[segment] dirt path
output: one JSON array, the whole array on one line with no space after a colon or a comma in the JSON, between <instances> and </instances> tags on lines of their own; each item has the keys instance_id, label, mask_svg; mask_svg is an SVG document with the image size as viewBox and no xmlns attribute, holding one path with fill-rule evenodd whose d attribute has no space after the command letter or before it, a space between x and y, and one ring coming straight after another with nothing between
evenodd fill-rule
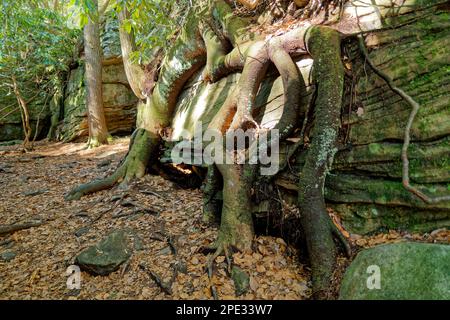
<instances>
[{"instance_id":1,"label":"dirt path","mask_svg":"<svg viewBox=\"0 0 450 320\"><path fill-rule=\"evenodd\" d=\"M209 280L204 270L206 259L204 254L197 252L201 247L212 243L217 234L217 230L201 223L201 192L197 190L184 190L158 176L147 176L124 191L115 189L101 192L83 198L79 201L67 202L63 199L65 193L76 184L87 182L111 172L126 152L129 139L119 139L112 145L84 151L84 144L38 143L35 151L26 154L19 152L17 147L3 147L0 151L0 225L33 220L46 221L42 226L16 232L9 236L0 237L0 254L11 253L17 255L8 262L0 260L0 298L5 299L205 299L211 298ZM289 248L282 239L267 237L257 237L258 251L251 255L234 254L234 262L250 275L250 291L239 298L250 299L304 299L310 296L308 271L297 260L293 248ZM135 251L129 263L108 276L91 276L83 271L80 293L66 289L66 270L81 250L100 241L108 232L124 228L133 229L142 241L142 250ZM171 265L176 261L167 242L155 240L162 235L173 238L177 249L177 259L187 267L187 272L178 274L172 286L173 295L166 295L138 265L143 264L167 282L172 276ZM227 274L223 258L219 256L213 282L221 298L235 299L233 282ZM159 214L133 214L133 202ZM125 196L128 205L115 207L116 199Z\"/></svg>"}]
</instances>

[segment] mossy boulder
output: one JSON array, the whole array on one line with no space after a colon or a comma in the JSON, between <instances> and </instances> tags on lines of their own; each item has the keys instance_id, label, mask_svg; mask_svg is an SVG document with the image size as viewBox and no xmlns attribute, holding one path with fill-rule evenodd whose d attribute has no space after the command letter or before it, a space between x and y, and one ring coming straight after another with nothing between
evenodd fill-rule
<instances>
[{"instance_id":1,"label":"mossy boulder","mask_svg":"<svg viewBox=\"0 0 450 320\"><path fill-rule=\"evenodd\" d=\"M361 251L347 270L342 281L340 292L340 299L351 300L381 300L387 299L391 300L400 299L416 300L423 299L450 299L450 245L406 242L382 245Z\"/></svg>"},{"instance_id":2,"label":"mossy boulder","mask_svg":"<svg viewBox=\"0 0 450 320\"><path fill-rule=\"evenodd\" d=\"M234 283L236 296L239 296L247 292L249 288L250 280L250 279L247 273L238 267L234 266L233 266L232 270L231 277L232 278Z\"/></svg>"},{"instance_id":3,"label":"mossy boulder","mask_svg":"<svg viewBox=\"0 0 450 320\"><path fill-rule=\"evenodd\" d=\"M75 259L75 264L79 265L81 269L95 275L106 275L117 270L121 264L127 261L131 256L133 246L129 236L125 231L120 230L113 232L96 245L89 247L81 252Z\"/></svg>"}]
</instances>

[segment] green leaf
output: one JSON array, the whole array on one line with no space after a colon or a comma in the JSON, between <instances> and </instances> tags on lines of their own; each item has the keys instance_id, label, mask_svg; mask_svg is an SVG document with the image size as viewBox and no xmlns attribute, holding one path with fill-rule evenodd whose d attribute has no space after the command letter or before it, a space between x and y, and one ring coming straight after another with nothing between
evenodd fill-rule
<instances>
[{"instance_id":1,"label":"green leaf","mask_svg":"<svg viewBox=\"0 0 450 320\"><path fill-rule=\"evenodd\" d=\"M129 20L124 20L122 24L122 27L127 33L131 33L132 27L131 21Z\"/></svg>"},{"instance_id":2,"label":"green leaf","mask_svg":"<svg viewBox=\"0 0 450 320\"><path fill-rule=\"evenodd\" d=\"M82 28L88 24L88 15L86 14L80 14L80 16L79 27Z\"/></svg>"}]
</instances>

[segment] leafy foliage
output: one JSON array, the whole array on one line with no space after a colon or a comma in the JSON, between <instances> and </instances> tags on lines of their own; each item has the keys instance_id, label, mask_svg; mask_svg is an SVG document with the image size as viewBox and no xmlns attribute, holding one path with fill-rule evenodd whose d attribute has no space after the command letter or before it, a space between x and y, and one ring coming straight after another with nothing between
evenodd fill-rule
<instances>
[{"instance_id":1,"label":"leafy foliage","mask_svg":"<svg viewBox=\"0 0 450 320\"><path fill-rule=\"evenodd\" d=\"M15 99L12 88L12 78L16 79L20 90L24 98L30 102L35 98L48 96L59 84L62 73L68 69L68 63L72 57L72 53L79 31L68 28L65 20L60 13L43 1L21 1L3 0L1 4L0 17L1 22L0 33L2 40L0 47L0 93L11 98L13 106Z\"/></svg>"},{"instance_id":2,"label":"leafy foliage","mask_svg":"<svg viewBox=\"0 0 450 320\"><path fill-rule=\"evenodd\" d=\"M130 18L124 21L122 27L129 33L133 33L136 37L136 44L138 49L131 58L136 61L138 60L142 63L149 62L155 49L160 48L168 49L168 45L175 37L184 20L189 8L193 6L192 0L107 0L99 1L99 8L105 8L104 15L111 15L116 18L117 15L125 6L130 13ZM78 28L83 28L86 24L89 17L94 20L103 18L96 16L94 7L94 0L70 0L69 7L72 14L72 18Z\"/></svg>"},{"instance_id":3,"label":"leafy foliage","mask_svg":"<svg viewBox=\"0 0 450 320\"><path fill-rule=\"evenodd\" d=\"M111 5L114 9L113 14L120 12L126 6L130 14L130 19L124 21L123 26L126 32L135 34L138 51L134 53L133 58L145 63L151 59L152 53L157 48L167 49L169 44L175 37L180 28L191 5L191 1L187 0L155 0L151 1L145 0L117 0Z\"/></svg>"}]
</instances>

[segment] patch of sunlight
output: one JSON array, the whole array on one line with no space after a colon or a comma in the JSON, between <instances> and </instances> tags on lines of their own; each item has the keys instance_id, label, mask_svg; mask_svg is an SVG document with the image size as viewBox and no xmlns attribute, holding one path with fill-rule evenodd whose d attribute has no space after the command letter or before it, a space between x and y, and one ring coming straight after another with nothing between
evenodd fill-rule
<instances>
[{"instance_id":1,"label":"patch of sunlight","mask_svg":"<svg viewBox=\"0 0 450 320\"><path fill-rule=\"evenodd\" d=\"M90 149L84 149L78 152L79 156L99 159L103 158L119 153L127 151L129 146L129 138L124 138L126 139L121 139L111 144L107 145L103 145L96 148Z\"/></svg>"},{"instance_id":2,"label":"patch of sunlight","mask_svg":"<svg viewBox=\"0 0 450 320\"><path fill-rule=\"evenodd\" d=\"M68 143L58 142L45 147L37 152L36 153L43 156L57 156L73 154L77 153L81 151L86 148L86 143Z\"/></svg>"},{"instance_id":3,"label":"patch of sunlight","mask_svg":"<svg viewBox=\"0 0 450 320\"><path fill-rule=\"evenodd\" d=\"M209 82L205 88L204 87L201 94L195 106L194 107L192 117L193 122L196 123L200 118L203 114L206 109L207 105L207 98L210 91L210 86Z\"/></svg>"},{"instance_id":4,"label":"patch of sunlight","mask_svg":"<svg viewBox=\"0 0 450 320\"><path fill-rule=\"evenodd\" d=\"M59 142L46 145L36 150L36 154L48 157L52 157L72 155L79 155L83 157L87 157L102 158L128 150L129 138L117 138L112 144L100 146L100 147L92 149L87 149L87 146L85 142L81 143L67 143Z\"/></svg>"},{"instance_id":5,"label":"patch of sunlight","mask_svg":"<svg viewBox=\"0 0 450 320\"><path fill-rule=\"evenodd\" d=\"M169 62L169 66L171 69L178 70L182 69L183 65L183 61L177 57L175 55Z\"/></svg>"},{"instance_id":6,"label":"patch of sunlight","mask_svg":"<svg viewBox=\"0 0 450 320\"><path fill-rule=\"evenodd\" d=\"M185 109L185 110L177 112L173 120L172 125L173 130L172 133L171 140L175 141L181 138L182 132L186 131L185 130L184 125L185 125L188 114L188 109Z\"/></svg>"},{"instance_id":7,"label":"patch of sunlight","mask_svg":"<svg viewBox=\"0 0 450 320\"><path fill-rule=\"evenodd\" d=\"M189 90L187 95L181 98L174 116L172 123L172 133L171 140L176 141L182 138L182 133L184 138L192 138L194 127L205 111L207 107L207 98L211 88L211 84L204 85L201 79L201 73L195 78L194 85Z\"/></svg>"},{"instance_id":8,"label":"patch of sunlight","mask_svg":"<svg viewBox=\"0 0 450 320\"><path fill-rule=\"evenodd\" d=\"M383 27L383 18L407 13L413 11L415 7L416 0L351 0L344 5L344 15L352 19L356 19L359 31L367 31L379 29Z\"/></svg>"},{"instance_id":9,"label":"patch of sunlight","mask_svg":"<svg viewBox=\"0 0 450 320\"><path fill-rule=\"evenodd\" d=\"M307 90L310 90L311 83L311 76L310 76L313 63L313 59L311 58L304 58L306 59L302 59L296 63L302 76L306 86L307 86Z\"/></svg>"}]
</instances>

